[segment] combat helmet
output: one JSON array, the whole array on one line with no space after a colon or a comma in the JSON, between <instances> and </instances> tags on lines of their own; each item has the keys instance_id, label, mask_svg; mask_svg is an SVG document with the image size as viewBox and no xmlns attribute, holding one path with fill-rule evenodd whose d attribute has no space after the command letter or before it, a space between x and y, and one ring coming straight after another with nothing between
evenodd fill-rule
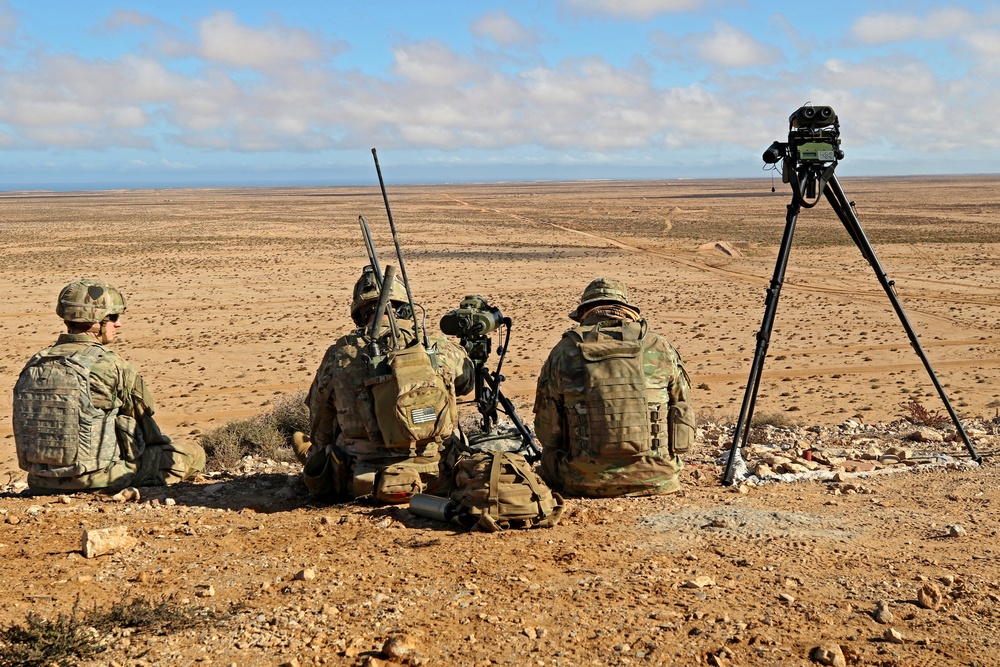
<instances>
[{"instance_id":1,"label":"combat helmet","mask_svg":"<svg viewBox=\"0 0 1000 667\"><path fill-rule=\"evenodd\" d=\"M363 312L367 306L377 304L380 293L379 287L373 267L369 265L364 267L362 274L354 286L351 310L351 316L356 325L363 326L368 315ZM392 284L389 298L391 303L402 304L408 303L408 299L403 281L398 274Z\"/></svg>"},{"instance_id":2,"label":"combat helmet","mask_svg":"<svg viewBox=\"0 0 1000 667\"><path fill-rule=\"evenodd\" d=\"M569 314L570 318L576 321L581 321L586 311L592 307L599 305L615 303L624 305L639 314L639 308L629 303L627 286L619 280L608 278L597 278L590 283L584 291L579 305Z\"/></svg>"},{"instance_id":3,"label":"combat helmet","mask_svg":"<svg viewBox=\"0 0 1000 667\"><path fill-rule=\"evenodd\" d=\"M60 293L57 301L56 314L66 322L89 323L99 323L105 320L108 316L123 313L128 306L125 297L116 287L97 279L85 278L66 285Z\"/></svg>"}]
</instances>

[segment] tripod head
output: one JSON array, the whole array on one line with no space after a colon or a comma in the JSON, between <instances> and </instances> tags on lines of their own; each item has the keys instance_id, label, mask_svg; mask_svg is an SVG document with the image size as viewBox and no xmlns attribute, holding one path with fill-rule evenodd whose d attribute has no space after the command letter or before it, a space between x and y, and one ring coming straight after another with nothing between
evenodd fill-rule
<instances>
[{"instance_id":1,"label":"tripod head","mask_svg":"<svg viewBox=\"0 0 1000 667\"><path fill-rule=\"evenodd\" d=\"M839 120L832 107L806 105L798 109L789 116L789 133L787 142L774 141L764 152L762 158L766 164L775 165L782 161L782 181L792 185L794 198L799 205L806 208L814 207L824 186L832 176L839 160L844 158L844 153L840 148L840 133Z\"/></svg>"},{"instance_id":2,"label":"tripod head","mask_svg":"<svg viewBox=\"0 0 1000 667\"><path fill-rule=\"evenodd\" d=\"M501 392L500 384L506 378L500 373L509 346L512 324L511 318L504 316L498 307L491 305L480 295L466 295L460 303L459 308L447 312L441 319L440 328L445 335L459 337L459 343L467 352L476 369L474 402L481 416L481 433L477 435L478 446L493 440L499 441L519 439L527 461L532 463L540 459L541 453L533 435L516 414L513 403ZM499 329L503 338L497 349L498 359L495 370L489 370L486 365L492 346L489 334ZM498 426L500 409L508 416L514 426L510 428Z\"/></svg>"}]
</instances>

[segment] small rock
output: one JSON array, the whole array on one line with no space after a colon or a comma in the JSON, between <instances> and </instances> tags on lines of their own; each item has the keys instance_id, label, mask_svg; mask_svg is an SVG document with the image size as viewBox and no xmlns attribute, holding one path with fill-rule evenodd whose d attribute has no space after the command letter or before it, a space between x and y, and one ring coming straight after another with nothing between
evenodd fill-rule
<instances>
[{"instance_id":1,"label":"small rock","mask_svg":"<svg viewBox=\"0 0 1000 667\"><path fill-rule=\"evenodd\" d=\"M197 597L215 597L215 591L213 585L208 585L203 587L196 592Z\"/></svg>"},{"instance_id":2,"label":"small rock","mask_svg":"<svg viewBox=\"0 0 1000 667\"><path fill-rule=\"evenodd\" d=\"M727 658L721 653L718 654L714 653L709 653L706 660L711 667L730 667L731 664Z\"/></svg>"},{"instance_id":3,"label":"small rock","mask_svg":"<svg viewBox=\"0 0 1000 667\"><path fill-rule=\"evenodd\" d=\"M316 574L314 570L310 568L305 569L301 570L295 574L294 579L301 581L311 581L316 578Z\"/></svg>"},{"instance_id":4,"label":"small rock","mask_svg":"<svg viewBox=\"0 0 1000 667\"><path fill-rule=\"evenodd\" d=\"M20 522L20 518L16 516L11 515L6 518L6 523L10 525L18 525Z\"/></svg>"},{"instance_id":5,"label":"small rock","mask_svg":"<svg viewBox=\"0 0 1000 667\"><path fill-rule=\"evenodd\" d=\"M790 603L794 602L796 598L788 593L782 593L777 596L779 600L780 600L786 603Z\"/></svg>"},{"instance_id":6,"label":"small rock","mask_svg":"<svg viewBox=\"0 0 1000 667\"><path fill-rule=\"evenodd\" d=\"M886 629L883 635L883 639L891 643L896 644L904 644L904 639L900 632L891 627Z\"/></svg>"},{"instance_id":7,"label":"small rock","mask_svg":"<svg viewBox=\"0 0 1000 667\"><path fill-rule=\"evenodd\" d=\"M907 435L906 439L911 441L929 443L940 443L944 441L944 436L939 432L933 429L927 428L921 428Z\"/></svg>"},{"instance_id":8,"label":"small rock","mask_svg":"<svg viewBox=\"0 0 1000 667\"><path fill-rule=\"evenodd\" d=\"M819 664L834 667L846 667L846 661L841 648L838 644L830 642L826 642L812 649L810 656L811 660Z\"/></svg>"},{"instance_id":9,"label":"small rock","mask_svg":"<svg viewBox=\"0 0 1000 667\"><path fill-rule=\"evenodd\" d=\"M175 506L177 501L173 498L169 497L164 500L164 505L169 506Z\"/></svg>"},{"instance_id":10,"label":"small rock","mask_svg":"<svg viewBox=\"0 0 1000 667\"><path fill-rule=\"evenodd\" d=\"M69 495L61 495L58 500L59 503L68 505L71 504L72 500Z\"/></svg>"},{"instance_id":11,"label":"small rock","mask_svg":"<svg viewBox=\"0 0 1000 667\"><path fill-rule=\"evenodd\" d=\"M529 627L525 627L520 631L530 639L537 639L537 634L534 628Z\"/></svg>"},{"instance_id":12,"label":"small rock","mask_svg":"<svg viewBox=\"0 0 1000 667\"><path fill-rule=\"evenodd\" d=\"M140 498L139 490L134 487L127 487L111 497L113 501L120 502L139 502Z\"/></svg>"},{"instance_id":13,"label":"small rock","mask_svg":"<svg viewBox=\"0 0 1000 667\"><path fill-rule=\"evenodd\" d=\"M138 541L129 534L126 525L109 528L92 530L85 530L82 535L82 552L86 559L115 552L130 549L136 545Z\"/></svg>"},{"instance_id":14,"label":"small rock","mask_svg":"<svg viewBox=\"0 0 1000 667\"><path fill-rule=\"evenodd\" d=\"M883 600L878 602L873 613L873 617L875 621L881 624L887 625L893 622L894 616L889 609L889 605L887 601Z\"/></svg>"},{"instance_id":15,"label":"small rock","mask_svg":"<svg viewBox=\"0 0 1000 667\"><path fill-rule=\"evenodd\" d=\"M713 579L704 575L700 575L691 580L687 581L683 584L683 587L698 589L706 587L711 587L716 585Z\"/></svg>"},{"instance_id":16,"label":"small rock","mask_svg":"<svg viewBox=\"0 0 1000 667\"><path fill-rule=\"evenodd\" d=\"M967 531L961 526L956 524L956 525L949 526L948 533L949 537L958 537L966 534Z\"/></svg>"},{"instance_id":17,"label":"small rock","mask_svg":"<svg viewBox=\"0 0 1000 667\"><path fill-rule=\"evenodd\" d=\"M395 635L386 640L380 652L390 659L396 661L400 661L415 650L412 640L407 635Z\"/></svg>"},{"instance_id":18,"label":"small rock","mask_svg":"<svg viewBox=\"0 0 1000 667\"><path fill-rule=\"evenodd\" d=\"M940 589L936 584L928 582L923 585L917 594L917 600L919 605L925 609L934 610L939 607L943 599L943 595Z\"/></svg>"}]
</instances>

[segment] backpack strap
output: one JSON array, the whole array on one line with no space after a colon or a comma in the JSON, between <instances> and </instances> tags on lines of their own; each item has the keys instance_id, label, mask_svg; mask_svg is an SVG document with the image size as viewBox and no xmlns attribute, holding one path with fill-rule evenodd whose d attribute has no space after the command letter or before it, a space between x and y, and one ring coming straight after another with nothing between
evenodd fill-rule
<instances>
[{"instance_id":1,"label":"backpack strap","mask_svg":"<svg viewBox=\"0 0 1000 667\"><path fill-rule=\"evenodd\" d=\"M499 531L501 527L498 522L500 517L499 500L499 491L500 479L504 461L507 455L506 453L493 452L489 455L491 460L490 467L489 494L488 499L488 509L480 517L479 523L492 532Z\"/></svg>"}]
</instances>

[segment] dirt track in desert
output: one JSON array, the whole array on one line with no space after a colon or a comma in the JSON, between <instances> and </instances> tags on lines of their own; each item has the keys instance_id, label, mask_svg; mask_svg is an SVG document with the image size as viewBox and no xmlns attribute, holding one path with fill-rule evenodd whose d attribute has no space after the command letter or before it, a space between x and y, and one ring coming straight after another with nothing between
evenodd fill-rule
<instances>
[{"instance_id":1,"label":"dirt track in desert","mask_svg":"<svg viewBox=\"0 0 1000 667\"><path fill-rule=\"evenodd\" d=\"M741 494L718 484L718 443L702 442L683 474L684 493L665 498L570 502L567 519L555 529L489 535L457 533L389 507L314 505L296 481L296 466L262 463L171 490L149 490L141 503L124 505L79 494L61 502L9 493L0 499L0 554L6 561L0 623L19 621L30 608L48 616L71 608L78 597L103 606L126 595L171 598L219 609L242 605L227 624L128 642L115 648L117 664L433 664L480 665L699 664L741 665L810 664L811 649L827 641L840 645L849 665L998 665L999 539L991 501L1000 498L992 420L1000 407L1000 177L881 178L842 178L844 187L958 415L975 426L984 467L959 465L860 478L851 490L816 482L759 486ZM228 189L0 194L0 321L9 333L0 361L0 384L11 389L24 362L61 331L53 306L59 288L78 277L98 275L121 287L131 301L116 348L140 370L156 396L158 422L180 440L267 409L275 397L305 389L328 344L349 329L350 289L366 259L357 218L363 214L371 225L383 264L397 264L380 193L376 186L351 188ZM649 323L679 348L695 386L694 401L702 422L731 423L739 411L790 196L761 180L483 184L388 187L408 272L431 327L466 294L481 294L515 321L504 387L529 425L535 378L544 358L571 323L566 316L592 277L623 278ZM891 422L912 399L935 411L942 406L873 272L825 201L800 215L756 409L802 427ZM140 539L133 552L91 560L79 555L80 528L121 525ZM8 390L0 401L0 469L10 490L17 481ZM400 632L422 657L388 658L377 648ZM944 591L943 603L932 611L915 603L918 590L930 582ZM872 610L886 600L896 620L879 624ZM293 579L308 568L316 579Z\"/></svg>"}]
</instances>

